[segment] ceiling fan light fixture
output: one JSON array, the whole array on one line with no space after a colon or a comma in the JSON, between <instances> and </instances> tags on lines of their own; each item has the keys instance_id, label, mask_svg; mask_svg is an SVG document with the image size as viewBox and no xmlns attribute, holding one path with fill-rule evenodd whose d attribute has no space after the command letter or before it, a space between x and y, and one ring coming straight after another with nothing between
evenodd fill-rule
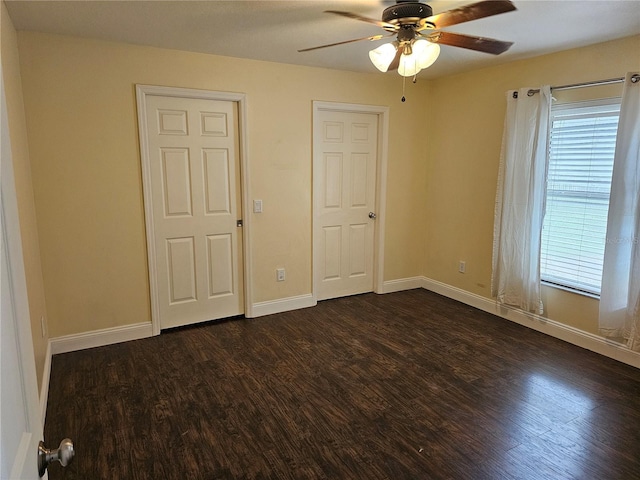
<instances>
[{"instance_id":1,"label":"ceiling fan light fixture","mask_svg":"<svg viewBox=\"0 0 640 480\"><path fill-rule=\"evenodd\" d=\"M387 72L389 66L393 60L396 54L397 48L394 43L386 43L374 49L369 52L369 56L371 61L376 68L382 72Z\"/></svg>"},{"instance_id":2,"label":"ceiling fan light fixture","mask_svg":"<svg viewBox=\"0 0 640 480\"><path fill-rule=\"evenodd\" d=\"M440 46L424 39L418 39L413 42L410 50L411 54L402 54L398 68L398 73L403 76L408 77L414 76L422 70L432 65L438 57L440 52Z\"/></svg>"}]
</instances>

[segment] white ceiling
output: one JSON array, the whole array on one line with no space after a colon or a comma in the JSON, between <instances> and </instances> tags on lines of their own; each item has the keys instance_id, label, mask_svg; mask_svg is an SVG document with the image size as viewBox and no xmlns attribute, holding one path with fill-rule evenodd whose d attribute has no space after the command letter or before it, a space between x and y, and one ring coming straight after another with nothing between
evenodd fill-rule
<instances>
[{"instance_id":1,"label":"white ceiling","mask_svg":"<svg viewBox=\"0 0 640 480\"><path fill-rule=\"evenodd\" d=\"M328 9L351 11L367 17L379 19L384 8L395 2L386 0L340 1L336 0L258 1L233 0L229 1L118 1L5 0L11 18L17 30L27 30L95 38L128 43L293 64L366 72L377 72L368 59L368 51L383 42L361 42L298 54L298 49L383 33L382 29L374 25L324 13ZM420 74L425 79L615 39L640 33L640 0L514 0L517 11L450 27L448 31L488 37L515 42L509 51L497 57L490 55L443 45L440 57L434 65ZM454 0L434 0L427 3L432 6L434 14L474 2Z\"/></svg>"}]
</instances>

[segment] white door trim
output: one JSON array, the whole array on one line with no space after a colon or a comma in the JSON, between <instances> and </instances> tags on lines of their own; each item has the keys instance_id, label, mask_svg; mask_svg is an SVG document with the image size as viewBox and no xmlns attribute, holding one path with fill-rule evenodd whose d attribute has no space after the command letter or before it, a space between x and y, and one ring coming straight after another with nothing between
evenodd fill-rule
<instances>
[{"instance_id":1,"label":"white door trim","mask_svg":"<svg viewBox=\"0 0 640 480\"><path fill-rule=\"evenodd\" d=\"M244 313L246 317L252 317L251 258L250 240L249 189L249 169L247 131L247 103L245 94L148 85L136 85L136 90L138 114L138 123L142 170L144 204L151 303L151 311L153 334L157 336L160 332L160 311L158 293L158 282L155 261L156 249L154 231L154 222L152 204L151 171L149 149L147 135L146 99L147 95L215 100L236 102L238 107L239 144L241 188L242 189L241 208L243 223L243 243L242 248L244 280Z\"/></svg>"},{"instance_id":2,"label":"white door trim","mask_svg":"<svg viewBox=\"0 0 640 480\"><path fill-rule=\"evenodd\" d=\"M313 125L317 124L319 111L327 111L376 114L378 118L378 145L376 179L376 212L377 218L375 222L374 247L373 287L375 293L382 293L384 289L384 277L383 273L384 265L384 249L386 206L386 188L388 153L389 107L383 106L352 104L331 102L313 101ZM319 193L313 187L313 212L312 231L314 231L318 213L316 207ZM317 284L315 274L317 266L312 264L312 292L314 301L317 301ZM317 256L317 243L312 234L312 257L314 263ZM313 147L313 165L317 161L315 143L316 139L312 137ZM311 182L315 187L315 179Z\"/></svg>"}]
</instances>

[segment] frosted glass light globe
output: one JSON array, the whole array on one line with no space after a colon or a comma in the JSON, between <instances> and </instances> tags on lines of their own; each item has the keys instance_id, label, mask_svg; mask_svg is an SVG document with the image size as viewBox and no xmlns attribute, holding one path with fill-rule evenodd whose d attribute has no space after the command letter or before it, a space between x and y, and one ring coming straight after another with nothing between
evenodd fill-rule
<instances>
[{"instance_id":1,"label":"frosted glass light globe","mask_svg":"<svg viewBox=\"0 0 640 480\"><path fill-rule=\"evenodd\" d=\"M396 54L396 46L392 43L384 44L369 52L369 56L372 62L376 68L382 72L387 72L389 66L393 60Z\"/></svg>"},{"instance_id":2,"label":"frosted glass light globe","mask_svg":"<svg viewBox=\"0 0 640 480\"><path fill-rule=\"evenodd\" d=\"M424 39L417 39L412 46L414 55L417 55L419 65L421 69L427 68L435 62L440 53L440 46L437 44Z\"/></svg>"}]
</instances>

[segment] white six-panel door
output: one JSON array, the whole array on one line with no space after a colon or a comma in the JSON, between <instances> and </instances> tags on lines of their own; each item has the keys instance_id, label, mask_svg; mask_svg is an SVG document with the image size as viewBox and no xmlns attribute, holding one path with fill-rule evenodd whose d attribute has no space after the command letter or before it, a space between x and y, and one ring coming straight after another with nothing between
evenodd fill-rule
<instances>
[{"instance_id":1,"label":"white six-panel door","mask_svg":"<svg viewBox=\"0 0 640 480\"><path fill-rule=\"evenodd\" d=\"M241 218L240 166L239 157L237 103L229 101L146 95L146 116L148 151L150 166L155 249L155 264L160 322L161 329L243 314L242 228L236 224Z\"/></svg>"},{"instance_id":2,"label":"white six-panel door","mask_svg":"<svg viewBox=\"0 0 640 480\"><path fill-rule=\"evenodd\" d=\"M370 212L375 214L376 198L376 174L378 139L378 115L371 113L359 113L340 111L318 110L314 118L314 164L313 168L314 200L314 281L318 300L373 291L374 241L375 219L370 217Z\"/></svg>"}]
</instances>

